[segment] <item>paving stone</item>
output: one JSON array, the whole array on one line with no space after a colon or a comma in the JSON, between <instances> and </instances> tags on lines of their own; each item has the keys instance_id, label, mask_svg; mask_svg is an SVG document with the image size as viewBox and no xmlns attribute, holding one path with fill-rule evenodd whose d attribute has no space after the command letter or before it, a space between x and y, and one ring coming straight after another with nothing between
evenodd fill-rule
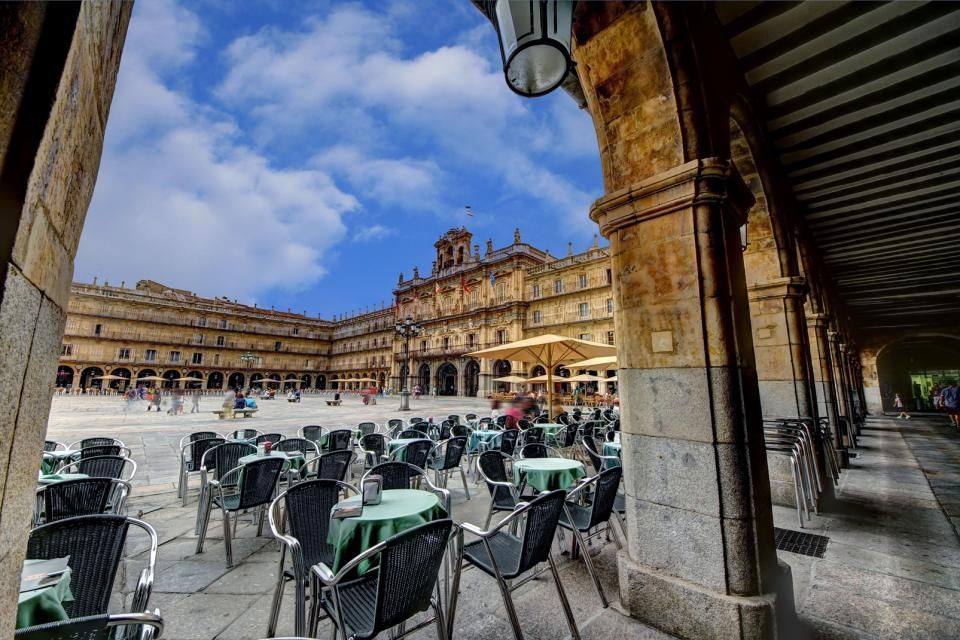
<instances>
[{"instance_id":1,"label":"paving stone","mask_svg":"<svg viewBox=\"0 0 960 640\"><path fill-rule=\"evenodd\" d=\"M278 564L274 563L260 562L246 562L236 567L210 584L203 590L207 593L252 594L257 595L272 592L276 585Z\"/></svg>"},{"instance_id":2,"label":"paving stone","mask_svg":"<svg viewBox=\"0 0 960 640\"><path fill-rule=\"evenodd\" d=\"M192 593L202 590L222 576L228 571L224 562L211 562L192 560L181 560L172 563L163 570L158 573L155 579L154 590L160 592Z\"/></svg>"},{"instance_id":3,"label":"paving stone","mask_svg":"<svg viewBox=\"0 0 960 640\"><path fill-rule=\"evenodd\" d=\"M241 596L229 594L216 594L196 593L175 601L160 611L165 619L164 640L209 640L216 637L239 617L256 599L252 596Z\"/></svg>"}]
</instances>

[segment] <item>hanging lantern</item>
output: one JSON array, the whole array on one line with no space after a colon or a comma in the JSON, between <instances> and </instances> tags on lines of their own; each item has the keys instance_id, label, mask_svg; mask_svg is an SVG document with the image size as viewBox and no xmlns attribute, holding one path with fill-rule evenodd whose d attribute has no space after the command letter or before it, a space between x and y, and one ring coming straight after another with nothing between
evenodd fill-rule
<instances>
[{"instance_id":1,"label":"hanging lantern","mask_svg":"<svg viewBox=\"0 0 960 640\"><path fill-rule=\"evenodd\" d=\"M749 224L745 223L739 227L741 249L744 253L749 245L748 236L748 225Z\"/></svg>"},{"instance_id":2,"label":"hanging lantern","mask_svg":"<svg viewBox=\"0 0 960 640\"><path fill-rule=\"evenodd\" d=\"M570 52L574 0L496 0L494 12L505 76L508 86L519 95L533 97L544 95L552 91L562 83L573 65Z\"/></svg>"}]
</instances>

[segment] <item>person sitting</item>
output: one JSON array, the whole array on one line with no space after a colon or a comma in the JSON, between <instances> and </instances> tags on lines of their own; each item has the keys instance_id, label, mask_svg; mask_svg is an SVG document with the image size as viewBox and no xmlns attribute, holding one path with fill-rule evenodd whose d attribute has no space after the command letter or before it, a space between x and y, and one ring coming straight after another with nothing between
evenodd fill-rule
<instances>
[{"instance_id":1,"label":"person sitting","mask_svg":"<svg viewBox=\"0 0 960 640\"><path fill-rule=\"evenodd\" d=\"M255 398L252 396L248 396L244 398L245 404L245 408L252 409L258 409Z\"/></svg>"},{"instance_id":2,"label":"person sitting","mask_svg":"<svg viewBox=\"0 0 960 640\"><path fill-rule=\"evenodd\" d=\"M246 404L243 392L238 392L235 399L233 408L236 410L246 408Z\"/></svg>"}]
</instances>

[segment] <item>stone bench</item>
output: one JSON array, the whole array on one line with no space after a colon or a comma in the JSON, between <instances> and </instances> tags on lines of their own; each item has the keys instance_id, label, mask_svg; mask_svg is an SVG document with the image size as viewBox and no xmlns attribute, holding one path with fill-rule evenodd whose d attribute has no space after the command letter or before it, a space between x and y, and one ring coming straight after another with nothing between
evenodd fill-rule
<instances>
[{"instance_id":1,"label":"stone bench","mask_svg":"<svg viewBox=\"0 0 960 640\"><path fill-rule=\"evenodd\" d=\"M342 400L327 400L326 402L327 406L340 406L342 402Z\"/></svg>"},{"instance_id":2,"label":"stone bench","mask_svg":"<svg viewBox=\"0 0 960 640\"><path fill-rule=\"evenodd\" d=\"M259 409L251 408L244 408L246 409L222 410L215 410L211 412L219 417L217 419L225 419L228 414L233 414L229 417L235 418L239 416L246 418L253 416L257 411Z\"/></svg>"}]
</instances>

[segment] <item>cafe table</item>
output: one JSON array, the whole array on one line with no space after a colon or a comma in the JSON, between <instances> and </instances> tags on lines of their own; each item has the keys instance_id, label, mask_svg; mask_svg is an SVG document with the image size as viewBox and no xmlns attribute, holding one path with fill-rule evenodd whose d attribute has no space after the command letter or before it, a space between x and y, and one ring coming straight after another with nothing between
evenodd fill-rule
<instances>
[{"instance_id":1,"label":"cafe table","mask_svg":"<svg viewBox=\"0 0 960 640\"><path fill-rule=\"evenodd\" d=\"M468 444L468 453L474 453L483 448L480 443L488 444L495 438L504 432L501 430L475 430L471 432Z\"/></svg>"},{"instance_id":2,"label":"cafe table","mask_svg":"<svg viewBox=\"0 0 960 640\"><path fill-rule=\"evenodd\" d=\"M41 462L41 471L48 474L54 472L56 468L66 461L70 461L74 456L79 455L80 451L78 450L65 449L56 451L44 452Z\"/></svg>"},{"instance_id":3,"label":"cafe table","mask_svg":"<svg viewBox=\"0 0 960 640\"><path fill-rule=\"evenodd\" d=\"M583 464L577 461L564 458L529 458L515 461L513 465L514 484L519 487L526 484L539 492L543 492L561 489L566 489L576 484L586 474Z\"/></svg>"},{"instance_id":4,"label":"cafe table","mask_svg":"<svg viewBox=\"0 0 960 640\"><path fill-rule=\"evenodd\" d=\"M602 449L603 456L608 457L613 457L617 458L618 462L614 463L612 460L605 460L604 462L613 466L619 466L619 462L621 455L621 443L617 442L604 442Z\"/></svg>"},{"instance_id":5,"label":"cafe table","mask_svg":"<svg viewBox=\"0 0 960 640\"><path fill-rule=\"evenodd\" d=\"M47 485L70 480L85 479L89 477L87 474L77 473L56 473L52 474L40 474L37 483L39 485Z\"/></svg>"},{"instance_id":6,"label":"cafe table","mask_svg":"<svg viewBox=\"0 0 960 640\"><path fill-rule=\"evenodd\" d=\"M409 489L382 490L381 502L376 505L364 505L360 515L347 518L331 518L327 541L333 547L334 555L332 569L335 573L345 564L368 549L403 531L448 516L438 496L428 491ZM359 495L341 501L338 505L356 505L362 501ZM358 575L372 568L368 561L358 565Z\"/></svg>"},{"instance_id":7,"label":"cafe table","mask_svg":"<svg viewBox=\"0 0 960 640\"><path fill-rule=\"evenodd\" d=\"M69 617L62 603L72 601L73 597L70 589L71 573L69 566L56 583L46 587L23 591L27 582L21 579L21 590L19 594L15 628L19 629L36 625L67 620ZM22 576L28 576L31 566L35 566L48 561L28 559L24 561Z\"/></svg>"},{"instance_id":8,"label":"cafe table","mask_svg":"<svg viewBox=\"0 0 960 640\"><path fill-rule=\"evenodd\" d=\"M238 464L243 465L268 457L278 457L285 458L288 462L284 465L283 470L291 473L299 470L306 462L304 455L298 452L286 452L272 450L268 456L257 453L249 454L238 459Z\"/></svg>"}]
</instances>

